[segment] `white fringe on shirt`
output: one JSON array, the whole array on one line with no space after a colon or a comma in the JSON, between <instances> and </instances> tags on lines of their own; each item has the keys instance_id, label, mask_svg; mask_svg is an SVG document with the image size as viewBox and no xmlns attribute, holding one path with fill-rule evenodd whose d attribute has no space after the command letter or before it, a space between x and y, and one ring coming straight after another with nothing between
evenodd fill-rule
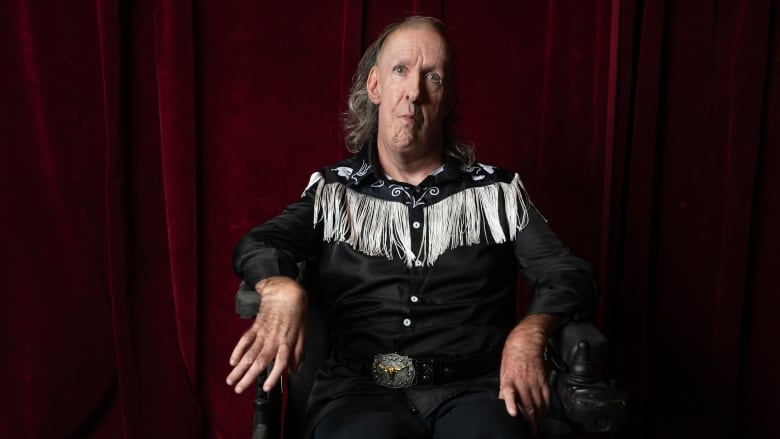
<instances>
[{"instance_id":1,"label":"white fringe on shirt","mask_svg":"<svg viewBox=\"0 0 780 439\"><path fill-rule=\"evenodd\" d=\"M522 230L528 223L528 211L523 187L518 175L510 183L499 183L466 189L424 208L423 235L418 257L411 249L410 208L404 203L375 198L348 189L341 183L324 184L323 180L319 181L315 196L314 224L323 221L323 238L326 242L337 241L344 242L363 254L393 259L399 254L409 268L418 260L431 267L444 252L460 247L479 244L488 233L494 243L507 242L507 236L501 225L501 214L499 210L499 197L503 194L504 212L509 229L509 241L514 240L518 230Z\"/></svg>"}]
</instances>

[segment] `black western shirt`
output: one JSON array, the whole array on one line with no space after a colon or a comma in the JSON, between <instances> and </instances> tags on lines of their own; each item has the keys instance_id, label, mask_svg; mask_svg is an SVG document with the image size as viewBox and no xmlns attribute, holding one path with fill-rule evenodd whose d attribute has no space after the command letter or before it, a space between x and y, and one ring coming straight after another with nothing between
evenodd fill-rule
<instances>
[{"instance_id":1,"label":"black western shirt","mask_svg":"<svg viewBox=\"0 0 780 439\"><path fill-rule=\"evenodd\" d=\"M360 153L314 174L301 199L241 239L234 252L235 270L251 287L264 278L277 275L297 276L299 263L306 260L308 274L316 279L308 293L324 304L330 340L335 353L367 359L378 353L399 353L412 356L434 356L459 359L502 348L504 340L516 323L516 282L518 270L536 290L527 312L560 314L565 320L588 313L596 305L597 291L590 265L569 253L530 202L517 174L479 163L469 167L449 155L444 166L416 186L394 181L381 174L374 160L376 146L369 142ZM314 403L344 394L378 391L370 378L340 365L335 354L317 377L312 397ZM460 392L466 384L456 383L433 392L410 391L413 402L429 413L440 401Z\"/></svg>"}]
</instances>

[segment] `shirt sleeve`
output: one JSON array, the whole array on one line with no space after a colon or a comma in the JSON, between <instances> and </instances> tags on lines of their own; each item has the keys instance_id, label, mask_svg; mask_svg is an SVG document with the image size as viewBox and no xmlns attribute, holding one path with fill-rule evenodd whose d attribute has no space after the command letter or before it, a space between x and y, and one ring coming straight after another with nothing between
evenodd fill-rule
<instances>
[{"instance_id":1,"label":"shirt sleeve","mask_svg":"<svg viewBox=\"0 0 780 439\"><path fill-rule=\"evenodd\" d=\"M314 212L314 201L318 184L310 184L300 200L286 207L282 213L248 232L235 246L232 256L234 271L251 288L262 279L279 275L293 277L298 276L298 263L314 256L317 246L321 239L317 239L321 226L316 228L313 220Z\"/></svg>"},{"instance_id":2,"label":"shirt sleeve","mask_svg":"<svg viewBox=\"0 0 780 439\"><path fill-rule=\"evenodd\" d=\"M534 296L528 308L528 314L550 313L561 315L564 323L571 320L578 320L591 314L595 309L598 299L598 288L591 266L585 261L575 256L564 246L532 204L528 202L528 223L517 235L514 249L518 264L519 271L534 289Z\"/></svg>"}]
</instances>

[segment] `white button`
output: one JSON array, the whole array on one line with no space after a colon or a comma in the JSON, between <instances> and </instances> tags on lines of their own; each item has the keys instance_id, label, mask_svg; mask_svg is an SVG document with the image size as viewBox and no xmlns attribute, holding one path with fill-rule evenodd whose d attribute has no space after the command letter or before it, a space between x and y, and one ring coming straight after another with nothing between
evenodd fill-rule
<instances>
[{"instance_id":1,"label":"white button","mask_svg":"<svg viewBox=\"0 0 780 439\"><path fill-rule=\"evenodd\" d=\"M411 302L416 303L420 300L419 299L417 296L411 296L410 298Z\"/></svg>"},{"instance_id":2,"label":"white button","mask_svg":"<svg viewBox=\"0 0 780 439\"><path fill-rule=\"evenodd\" d=\"M415 221L412 223L412 227L415 229L419 229L421 227L421 223L417 221Z\"/></svg>"},{"instance_id":3,"label":"white button","mask_svg":"<svg viewBox=\"0 0 780 439\"><path fill-rule=\"evenodd\" d=\"M418 267L419 267L423 266L423 262L420 260L416 260L415 262L415 266Z\"/></svg>"},{"instance_id":4,"label":"white button","mask_svg":"<svg viewBox=\"0 0 780 439\"><path fill-rule=\"evenodd\" d=\"M405 327L409 327L411 324L412 323L411 320L407 318L403 320L403 324Z\"/></svg>"}]
</instances>

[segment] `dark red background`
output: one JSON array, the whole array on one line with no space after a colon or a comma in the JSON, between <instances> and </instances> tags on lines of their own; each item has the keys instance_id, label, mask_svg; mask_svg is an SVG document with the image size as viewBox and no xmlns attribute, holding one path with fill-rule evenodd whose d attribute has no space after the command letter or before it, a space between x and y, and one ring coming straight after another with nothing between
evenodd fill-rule
<instances>
[{"instance_id":1,"label":"dark red background","mask_svg":"<svg viewBox=\"0 0 780 439\"><path fill-rule=\"evenodd\" d=\"M780 5L774 0L647 1L629 0L520 2L333 0L302 3L225 0L159 0L71 2L5 1L0 7L0 437L250 437L252 395L235 396L225 384L228 352L247 324L232 312L236 280L230 268L229 254L238 237L298 197L312 171L347 154L341 142L339 120L352 73L363 49L386 24L414 11L445 19L457 49L463 137L476 142L479 159L520 171L535 203L570 247L595 265L604 291L598 322L612 342L608 372L631 390L632 418L618 437L766 437L779 410L780 344L773 319L780 302L772 276L778 271L780 160Z\"/></svg>"}]
</instances>

